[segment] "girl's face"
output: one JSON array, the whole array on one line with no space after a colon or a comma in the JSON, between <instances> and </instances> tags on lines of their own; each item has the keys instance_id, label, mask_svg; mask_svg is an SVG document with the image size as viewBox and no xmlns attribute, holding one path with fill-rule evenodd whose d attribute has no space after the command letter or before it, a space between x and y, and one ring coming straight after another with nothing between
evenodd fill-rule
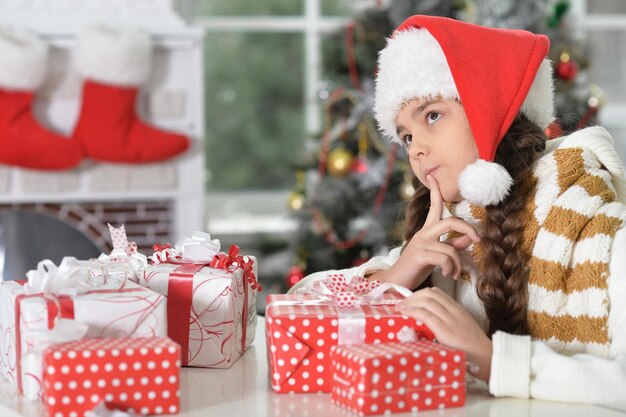
<instances>
[{"instance_id":1,"label":"girl's face","mask_svg":"<svg viewBox=\"0 0 626 417\"><path fill-rule=\"evenodd\" d=\"M462 200L458 187L458 177L465 167L478 159L479 155L469 124L462 105L457 101L450 99L435 98L429 99L421 98L408 101L401 109L396 120L398 136L406 146L408 151L410 164L414 173L425 187L430 188L426 176L430 173L435 177L439 185L443 199L449 202Z\"/></svg>"}]
</instances>

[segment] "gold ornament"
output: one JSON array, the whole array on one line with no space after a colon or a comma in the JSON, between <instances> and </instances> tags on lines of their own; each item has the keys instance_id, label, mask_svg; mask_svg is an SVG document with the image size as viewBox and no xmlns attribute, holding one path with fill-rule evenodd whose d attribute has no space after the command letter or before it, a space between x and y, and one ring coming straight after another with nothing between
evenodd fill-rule
<instances>
[{"instance_id":1,"label":"gold ornament","mask_svg":"<svg viewBox=\"0 0 626 417\"><path fill-rule=\"evenodd\" d=\"M337 148L329 152L327 162L328 172L332 175L338 177L347 175L350 172L354 156L347 150L343 148Z\"/></svg>"},{"instance_id":2,"label":"gold ornament","mask_svg":"<svg viewBox=\"0 0 626 417\"><path fill-rule=\"evenodd\" d=\"M301 193L296 191L292 191L288 196L288 205L289 209L293 212L296 212L300 210L304 207L305 201L305 196Z\"/></svg>"},{"instance_id":3,"label":"gold ornament","mask_svg":"<svg viewBox=\"0 0 626 417\"><path fill-rule=\"evenodd\" d=\"M400 187L399 191L402 198L406 201L410 201L414 194L415 194L415 190L410 180L406 179L405 180Z\"/></svg>"}]
</instances>

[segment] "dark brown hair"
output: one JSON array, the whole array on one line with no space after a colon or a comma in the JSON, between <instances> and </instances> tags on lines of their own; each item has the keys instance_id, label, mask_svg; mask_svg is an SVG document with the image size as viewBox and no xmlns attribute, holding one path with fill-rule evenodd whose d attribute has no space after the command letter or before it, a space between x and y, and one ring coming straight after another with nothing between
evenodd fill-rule
<instances>
[{"instance_id":1,"label":"dark brown hair","mask_svg":"<svg viewBox=\"0 0 626 417\"><path fill-rule=\"evenodd\" d=\"M528 334L527 311L528 294L525 267L528 261L523 254L521 246L526 216L524 205L529 190L528 186L529 182L524 180L532 177L532 166L544 150L547 138L542 129L519 113L497 148L495 162L505 167L513 179L513 184L507 198L498 204L486 207L486 220L480 245L484 256L476 291L484 306L489 322L488 334L491 336L495 331L500 330L515 334ZM430 191L414 177L413 184L416 191L407 207L406 216L405 241L409 241L415 233L423 227L430 205ZM429 285L430 280L424 284Z\"/></svg>"}]
</instances>

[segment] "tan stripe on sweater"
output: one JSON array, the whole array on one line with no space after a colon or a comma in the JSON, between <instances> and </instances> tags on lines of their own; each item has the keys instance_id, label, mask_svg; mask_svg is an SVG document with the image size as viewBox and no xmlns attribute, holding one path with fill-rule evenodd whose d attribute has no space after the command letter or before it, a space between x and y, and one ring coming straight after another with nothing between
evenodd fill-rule
<instances>
[{"instance_id":1,"label":"tan stripe on sweater","mask_svg":"<svg viewBox=\"0 0 626 417\"><path fill-rule=\"evenodd\" d=\"M551 291L555 291L560 290L567 294L590 288L607 288L607 283L606 279L603 275L608 271L608 264L599 262L591 262L587 261L577 265L573 269L565 267L557 262L543 260L535 257L531 261L530 265L531 271L528 282Z\"/></svg>"},{"instance_id":2,"label":"tan stripe on sweater","mask_svg":"<svg viewBox=\"0 0 626 417\"><path fill-rule=\"evenodd\" d=\"M583 175L585 175L584 162L582 155L583 150L580 148L569 148L565 149L558 149L554 151L553 156L557 164L557 180L560 190L559 195L576 182Z\"/></svg>"},{"instance_id":3,"label":"tan stripe on sweater","mask_svg":"<svg viewBox=\"0 0 626 417\"><path fill-rule=\"evenodd\" d=\"M607 186L604 179L596 175L586 174L577 181L577 184L584 188L590 196L598 196L602 198L604 202L614 201L616 197L615 193Z\"/></svg>"},{"instance_id":4,"label":"tan stripe on sweater","mask_svg":"<svg viewBox=\"0 0 626 417\"><path fill-rule=\"evenodd\" d=\"M589 222L589 218L573 210L557 206L553 206L545 220L543 227L548 231L559 236L563 236L572 241L575 241L584 225Z\"/></svg>"},{"instance_id":5,"label":"tan stripe on sweater","mask_svg":"<svg viewBox=\"0 0 626 417\"><path fill-rule=\"evenodd\" d=\"M605 344L609 342L609 338L607 332L606 317L595 318L591 318L587 316L573 317L568 315L560 316L553 316L543 313L529 311L528 316L529 326L532 330L533 337L545 340L554 337L562 341L567 342L577 340L583 343L596 343Z\"/></svg>"},{"instance_id":6,"label":"tan stripe on sweater","mask_svg":"<svg viewBox=\"0 0 626 417\"><path fill-rule=\"evenodd\" d=\"M582 230L578 237L578 241L595 236L600 233L610 236L614 236L616 232L621 226L622 221L617 218L603 214L597 214Z\"/></svg>"}]
</instances>

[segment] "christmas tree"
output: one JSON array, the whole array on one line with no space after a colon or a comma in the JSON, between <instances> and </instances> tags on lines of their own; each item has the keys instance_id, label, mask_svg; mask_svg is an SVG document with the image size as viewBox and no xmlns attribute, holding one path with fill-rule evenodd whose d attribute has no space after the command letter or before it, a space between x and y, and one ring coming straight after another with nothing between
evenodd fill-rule
<instances>
[{"instance_id":1,"label":"christmas tree","mask_svg":"<svg viewBox=\"0 0 626 417\"><path fill-rule=\"evenodd\" d=\"M296 187L290 195L288 205L300 224L292 246L292 263L285 280L286 287L290 287L307 274L328 269L340 269L355 266L378 254L386 254L390 248L402 242L404 208L413 193L410 168L404 150L382 138L377 131L372 109L377 55L396 26L412 14L427 14L455 18L487 26L523 29L546 34L551 40L550 58L554 63L556 91L555 98L557 120L547 130L548 137L555 137L595 123L598 110L602 102L601 93L596 87L587 85L584 71L588 64L584 46L574 39L566 18L569 3L565 1L531 0L524 2L509 0L435 1L397 0L378 3L373 7L360 11L346 27L327 41L323 52L326 81L319 94L324 106L324 130L314 143L307 143L296 165Z\"/></svg>"},{"instance_id":2,"label":"christmas tree","mask_svg":"<svg viewBox=\"0 0 626 417\"><path fill-rule=\"evenodd\" d=\"M380 2L369 8L359 11L347 26L327 39L323 46L323 64L326 81L318 94L323 102L324 129L320 137L306 146L297 163L296 186L289 198L289 208L299 221L299 227L292 246L293 264L286 277L286 287L290 286L307 274L321 270L345 268L357 265L378 254L384 254L393 246L401 243L404 206L413 193L410 170L406 158L406 152L398 146L390 143L378 133L373 114L373 95L377 56L395 27L412 14L424 14L455 17L460 8L457 0L441 1L406 1Z\"/></svg>"}]
</instances>

